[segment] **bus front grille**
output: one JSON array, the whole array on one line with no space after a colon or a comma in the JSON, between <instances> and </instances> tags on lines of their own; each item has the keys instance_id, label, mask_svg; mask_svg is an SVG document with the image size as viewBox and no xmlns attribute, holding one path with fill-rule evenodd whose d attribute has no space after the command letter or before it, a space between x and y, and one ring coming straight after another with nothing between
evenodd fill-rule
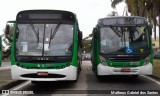
<instances>
[{"instance_id":1,"label":"bus front grille","mask_svg":"<svg viewBox=\"0 0 160 96\"><path fill-rule=\"evenodd\" d=\"M39 76L35 73L31 73L33 74L27 74L21 75L21 77L30 78L65 78L66 76L65 75L55 74L49 74L46 76Z\"/></svg>"},{"instance_id":2,"label":"bus front grille","mask_svg":"<svg viewBox=\"0 0 160 96\"><path fill-rule=\"evenodd\" d=\"M138 61L141 59L139 58L127 57L117 57L115 58L109 58L109 60L117 62L125 62Z\"/></svg>"}]
</instances>

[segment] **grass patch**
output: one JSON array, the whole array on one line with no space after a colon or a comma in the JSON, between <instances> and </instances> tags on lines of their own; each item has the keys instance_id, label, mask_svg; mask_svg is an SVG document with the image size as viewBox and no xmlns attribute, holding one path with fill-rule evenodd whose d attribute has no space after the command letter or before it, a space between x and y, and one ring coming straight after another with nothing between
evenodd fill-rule
<instances>
[{"instance_id":1,"label":"grass patch","mask_svg":"<svg viewBox=\"0 0 160 96\"><path fill-rule=\"evenodd\" d=\"M153 64L154 62L153 69L153 75L159 77L160 79L160 59L154 59L154 60Z\"/></svg>"}]
</instances>

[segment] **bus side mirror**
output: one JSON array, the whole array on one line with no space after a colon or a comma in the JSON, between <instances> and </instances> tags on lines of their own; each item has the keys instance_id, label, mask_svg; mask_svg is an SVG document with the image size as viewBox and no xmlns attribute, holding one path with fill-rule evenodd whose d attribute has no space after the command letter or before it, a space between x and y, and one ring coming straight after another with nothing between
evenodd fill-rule
<instances>
[{"instance_id":1,"label":"bus side mirror","mask_svg":"<svg viewBox=\"0 0 160 96\"><path fill-rule=\"evenodd\" d=\"M92 34L93 34L93 38L96 38L96 34L97 36L96 32L96 28L94 28Z\"/></svg>"},{"instance_id":2,"label":"bus side mirror","mask_svg":"<svg viewBox=\"0 0 160 96\"><path fill-rule=\"evenodd\" d=\"M93 30L93 35L94 39L98 38L99 37L98 30L99 29L95 28Z\"/></svg>"},{"instance_id":3,"label":"bus side mirror","mask_svg":"<svg viewBox=\"0 0 160 96\"><path fill-rule=\"evenodd\" d=\"M150 35L152 35L152 30L151 26L148 26L148 30Z\"/></svg>"},{"instance_id":4,"label":"bus side mirror","mask_svg":"<svg viewBox=\"0 0 160 96\"><path fill-rule=\"evenodd\" d=\"M82 48L82 40L83 36L82 31L80 31L78 37L79 38L78 41L81 48Z\"/></svg>"},{"instance_id":5,"label":"bus side mirror","mask_svg":"<svg viewBox=\"0 0 160 96\"><path fill-rule=\"evenodd\" d=\"M80 40L82 40L83 36L82 32L81 30L79 36Z\"/></svg>"}]
</instances>

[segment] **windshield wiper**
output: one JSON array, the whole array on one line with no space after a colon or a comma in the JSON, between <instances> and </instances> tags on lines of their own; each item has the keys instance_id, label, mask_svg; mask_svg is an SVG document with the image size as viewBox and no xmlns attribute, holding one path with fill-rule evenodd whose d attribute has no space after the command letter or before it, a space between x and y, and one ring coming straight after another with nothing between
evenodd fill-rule
<instances>
[{"instance_id":1,"label":"windshield wiper","mask_svg":"<svg viewBox=\"0 0 160 96\"><path fill-rule=\"evenodd\" d=\"M122 35L118 33L122 32L116 29L116 28L111 26L110 28L115 32L118 37L122 37Z\"/></svg>"},{"instance_id":2,"label":"windshield wiper","mask_svg":"<svg viewBox=\"0 0 160 96\"><path fill-rule=\"evenodd\" d=\"M51 31L50 36L49 45L50 47L51 39L53 39L55 35L61 24L59 23L58 23L53 33L52 32L52 28Z\"/></svg>"},{"instance_id":3,"label":"windshield wiper","mask_svg":"<svg viewBox=\"0 0 160 96\"><path fill-rule=\"evenodd\" d=\"M39 29L38 27L38 31L36 31L34 26L35 25L31 24L30 25L37 38L37 45L39 42Z\"/></svg>"}]
</instances>

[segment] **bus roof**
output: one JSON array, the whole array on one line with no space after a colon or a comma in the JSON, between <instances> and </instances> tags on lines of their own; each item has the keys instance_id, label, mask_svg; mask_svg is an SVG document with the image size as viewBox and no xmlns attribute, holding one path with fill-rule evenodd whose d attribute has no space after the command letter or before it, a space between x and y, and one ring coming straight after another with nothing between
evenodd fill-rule
<instances>
[{"instance_id":1,"label":"bus roof","mask_svg":"<svg viewBox=\"0 0 160 96\"><path fill-rule=\"evenodd\" d=\"M129 18L127 17L134 18L144 18L145 20L145 17L137 16L111 16L112 17L99 18L101 19L114 18Z\"/></svg>"},{"instance_id":2,"label":"bus roof","mask_svg":"<svg viewBox=\"0 0 160 96\"><path fill-rule=\"evenodd\" d=\"M67 20L75 20L76 16L75 14L69 11L59 10L23 10L25 11L20 11L17 15L16 20L20 20L33 19L48 19L53 20L51 19L58 20L56 19L62 20L60 19Z\"/></svg>"},{"instance_id":3,"label":"bus roof","mask_svg":"<svg viewBox=\"0 0 160 96\"><path fill-rule=\"evenodd\" d=\"M124 25L129 25L127 26L131 25L129 26L138 25L147 25L147 22L145 18L144 17L136 16L114 16L112 17L108 17L99 19L98 24L100 26L108 26L115 25L113 26Z\"/></svg>"}]
</instances>

